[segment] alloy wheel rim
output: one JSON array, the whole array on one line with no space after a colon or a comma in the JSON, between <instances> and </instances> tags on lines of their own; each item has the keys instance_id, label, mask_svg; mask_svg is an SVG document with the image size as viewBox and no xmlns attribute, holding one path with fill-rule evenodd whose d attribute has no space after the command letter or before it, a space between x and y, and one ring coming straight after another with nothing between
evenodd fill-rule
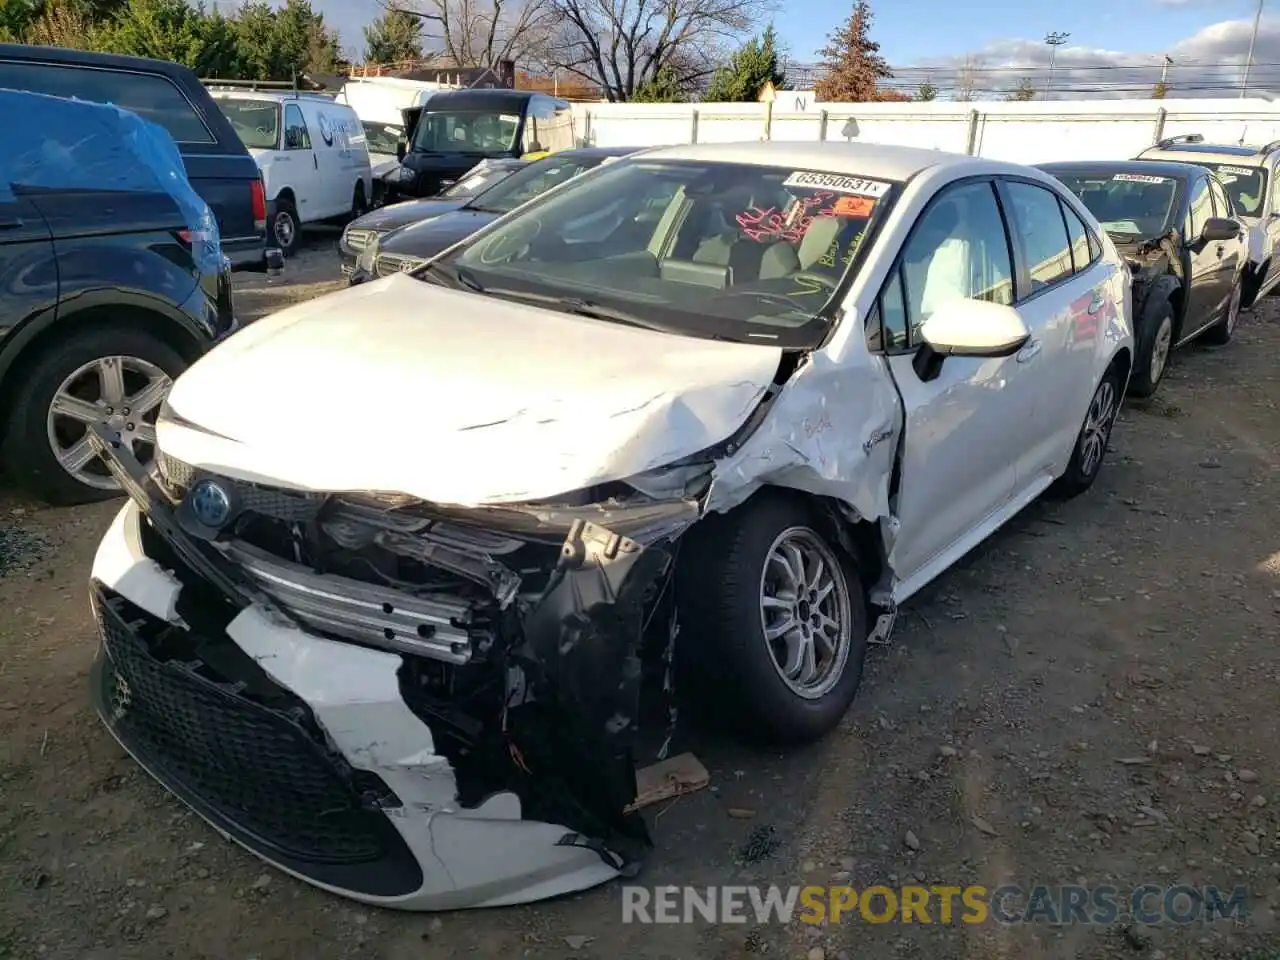
<instances>
[{"instance_id":1,"label":"alloy wheel rim","mask_svg":"<svg viewBox=\"0 0 1280 960\"><path fill-rule=\"evenodd\" d=\"M1158 329L1153 343L1150 366L1150 379L1153 384L1159 381L1165 370L1171 349L1172 339L1172 319L1165 315Z\"/></svg>"},{"instance_id":2,"label":"alloy wheel rim","mask_svg":"<svg viewBox=\"0 0 1280 960\"><path fill-rule=\"evenodd\" d=\"M761 623L773 667L790 691L804 700L815 700L828 694L839 682L849 658L852 642L852 603L848 583L836 554L817 533L806 527L791 527L776 536L767 553L759 584Z\"/></svg>"},{"instance_id":3,"label":"alloy wheel rim","mask_svg":"<svg viewBox=\"0 0 1280 960\"><path fill-rule=\"evenodd\" d=\"M274 230L277 242L282 246L289 246L292 242L295 233L295 229L291 215L285 212L281 212L277 214L274 225Z\"/></svg>"},{"instance_id":4,"label":"alloy wheel rim","mask_svg":"<svg viewBox=\"0 0 1280 960\"><path fill-rule=\"evenodd\" d=\"M1080 440L1081 468L1084 475L1090 476L1099 468L1107 446L1110 430L1117 411L1115 387L1109 379L1103 381L1096 392L1090 406Z\"/></svg>"},{"instance_id":5,"label":"alloy wheel rim","mask_svg":"<svg viewBox=\"0 0 1280 960\"><path fill-rule=\"evenodd\" d=\"M119 485L96 454L89 437L89 426L94 423L114 432L142 464L147 465L154 459L156 417L173 381L160 367L148 361L128 356L109 356L99 358L82 365L66 377L55 393L46 417L47 438L52 452L62 469L82 484L99 490L115 490Z\"/></svg>"}]
</instances>

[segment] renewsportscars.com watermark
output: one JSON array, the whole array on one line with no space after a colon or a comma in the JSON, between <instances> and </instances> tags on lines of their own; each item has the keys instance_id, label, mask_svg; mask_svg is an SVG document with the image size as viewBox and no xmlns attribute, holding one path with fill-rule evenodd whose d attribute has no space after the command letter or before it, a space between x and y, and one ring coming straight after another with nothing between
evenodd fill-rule
<instances>
[{"instance_id":1,"label":"renewsportscars.com watermark","mask_svg":"<svg viewBox=\"0 0 1280 960\"><path fill-rule=\"evenodd\" d=\"M1120 922L1185 924L1248 919L1249 888L1236 886L1228 892L1212 886L1146 884L1127 890L1112 886L1040 885L1029 887L1006 885L990 889L984 886L869 886L860 890L847 886L790 886L646 887L630 885L622 887L622 922L627 923L789 923L795 920L810 924L847 922L940 924L1027 923L1103 925Z\"/></svg>"}]
</instances>

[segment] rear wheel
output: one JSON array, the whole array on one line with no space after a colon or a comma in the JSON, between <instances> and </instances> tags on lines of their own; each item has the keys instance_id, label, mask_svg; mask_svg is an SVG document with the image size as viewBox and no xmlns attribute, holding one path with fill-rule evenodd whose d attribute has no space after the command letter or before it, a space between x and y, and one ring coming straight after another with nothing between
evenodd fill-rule
<instances>
[{"instance_id":1,"label":"rear wheel","mask_svg":"<svg viewBox=\"0 0 1280 960\"><path fill-rule=\"evenodd\" d=\"M717 717L749 739L798 744L817 739L836 727L853 699L861 679L867 636L867 611L864 589L855 563L834 542L824 520L803 500L765 491L731 514L708 517L684 542L679 560L678 584L682 629L677 648L684 674Z\"/></svg>"},{"instance_id":2,"label":"rear wheel","mask_svg":"<svg viewBox=\"0 0 1280 960\"><path fill-rule=\"evenodd\" d=\"M366 197L363 181L358 181L354 187L353 196L352 207L350 216L351 220L357 219L369 211L370 207Z\"/></svg>"},{"instance_id":3,"label":"rear wheel","mask_svg":"<svg viewBox=\"0 0 1280 960\"><path fill-rule=\"evenodd\" d=\"M32 358L16 391L5 435L4 457L17 483L34 496L53 505L69 505L107 499L118 495L118 485L94 451L87 436L90 424L99 424L116 433L145 467L155 458L155 418L173 380L187 364L170 346L141 330L110 326L76 332Z\"/></svg>"},{"instance_id":4,"label":"rear wheel","mask_svg":"<svg viewBox=\"0 0 1280 960\"><path fill-rule=\"evenodd\" d=\"M1082 494L1090 488L1099 473L1108 447L1113 426L1119 411L1123 386L1119 370L1114 363L1105 373L1092 398L1066 471L1055 481L1049 492L1056 497L1064 499Z\"/></svg>"},{"instance_id":5,"label":"rear wheel","mask_svg":"<svg viewBox=\"0 0 1280 960\"><path fill-rule=\"evenodd\" d=\"M1174 332L1173 306L1166 300L1154 322L1146 325L1137 351L1138 355L1133 373L1128 386L1128 394L1137 397L1149 397L1154 393L1167 367L1173 344Z\"/></svg>"},{"instance_id":6,"label":"rear wheel","mask_svg":"<svg viewBox=\"0 0 1280 960\"><path fill-rule=\"evenodd\" d=\"M1226 312L1220 321L1201 335L1202 342L1211 345L1224 345L1231 340L1237 323L1243 297L1242 283L1237 283L1232 293Z\"/></svg>"}]
</instances>

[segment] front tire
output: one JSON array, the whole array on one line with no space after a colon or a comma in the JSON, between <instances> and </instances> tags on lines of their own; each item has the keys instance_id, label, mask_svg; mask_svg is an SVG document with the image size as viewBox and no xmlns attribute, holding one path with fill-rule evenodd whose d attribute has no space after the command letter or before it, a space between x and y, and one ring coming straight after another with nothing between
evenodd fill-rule
<instances>
[{"instance_id":1,"label":"front tire","mask_svg":"<svg viewBox=\"0 0 1280 960\"><path fill-rule=\"evenodd\" d=\"M1115 420L1118 415L1123 387L1118 367L1114 363L1104 374L1092 398L1066 470L1050 488L1049 493L1059 499L1066 499L1080 495L1091 487L1101 469L1109 443Z\"/></svg>"},{"instance_id":2,"label":"front tire","mask_svg":"<svg viewBox=\"0 0 1280 960\"><path fill-rule=\"evenodd\" d=\"M357 181L353 191L353 198L350 219L354 221L369 212L370 206L366 198L365 190L363 181Z\"/></svg>"},{"instance_id":3,"label":"front tire","mask_svg":"<svg viewBox=\"0 0 1280 960\"><path fill-rule=\"evenodd\" d=\"M1174 341L1174 316L1172 304L1166 300L1154 322L1147 324L1137 351L1138 355L1128 387L1128 393L1134 397L1145 398L1154 394L1167 368Z\"/></svg>"},{"instance_id":4,"label":"front tire","mask_svg":"<svg viewBox=\"0 0 1280 960\"><path fill-rule=\"evenodd\" d=\"M1237 324L1243 297L1242 282L1238 282L1233 290L1227 309L1221 320L1202 334L1200 339L1206 344L1216 346L1226 345L1231 339Z\"/></svg>"},{"instance_id":5,"label":"front tire","mask_svg":"<svg viewBox=\"0 0 1280 960\"><path fill-rule=\"evenodd\" d=\"M766 491L730 514L709 516L684 539L678 563L677 590L682 628L676 651L684 673L718 718L749 739L771 743L803 743L817 740L839 724L860 685L867 639L867 608L864 588L855 562L836 545L825 520L803 499Z\"/></svg>"},{"instance_id":6,"label":"front tire","mask_svg":"<svg viewBox=\"0 0 1280 960\"><path fill-rule=\"evenodd\" d=\"M5 435L4 458L17 484L33 496L54 506L76 505L118 497L119 487L88 444L88 424L96 423L117 431L145 467L155 458L155 417L173 379L187 367L185 360L167 344L140 330L122 326L106 325L61 338L29 360L15 393Z\"/></svg>"},{"instance_id":7,"label":"front tire","mask_svg":"<svg viewBox=\"0 0 1280 960\"><path fill-rule=\"evenodd\" d=\"M270 219L271 235L284 257L292 257L299 247L301 235L301 227L296 208L288 198L280 198L275 201Z\"/></svg>"}]
</instances>

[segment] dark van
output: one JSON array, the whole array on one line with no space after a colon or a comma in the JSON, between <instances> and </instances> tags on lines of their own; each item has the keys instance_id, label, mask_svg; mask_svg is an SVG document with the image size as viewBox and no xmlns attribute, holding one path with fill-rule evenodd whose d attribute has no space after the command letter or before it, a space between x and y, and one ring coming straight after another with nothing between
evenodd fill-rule
<instances>
[{"instance_id":1,"label":"dark van","mask_svg":"<svg viewBox=\"0 0 1280 960\"><path fill-rule=\"evenodd\" d=\"M433 93L423 106L403 111L407 136L397 149L402 163L399 179L388 183L389 192L405 197L429 197L450 185L483 159L504 157L536 159L545 154L578 146L572 107L568 101L536 92L499 89L469 89Z\"/></svg>"},{"instance_id":2,"label":"dark van","mask_svg":"<svg viewBox=\"0 0 1280 960\"><path fill-rule=\"evenodd\" d=\"M206 89L191 70L173 63L53 47L0 44L0 87L114 105L130 111L165 128L178 144L191 185L211 208L217 220L223 250L235 270L264 271L278 269L282 262L278 249L266 247L266 198L258 167Z\"/></svg>"}]
</instances>

